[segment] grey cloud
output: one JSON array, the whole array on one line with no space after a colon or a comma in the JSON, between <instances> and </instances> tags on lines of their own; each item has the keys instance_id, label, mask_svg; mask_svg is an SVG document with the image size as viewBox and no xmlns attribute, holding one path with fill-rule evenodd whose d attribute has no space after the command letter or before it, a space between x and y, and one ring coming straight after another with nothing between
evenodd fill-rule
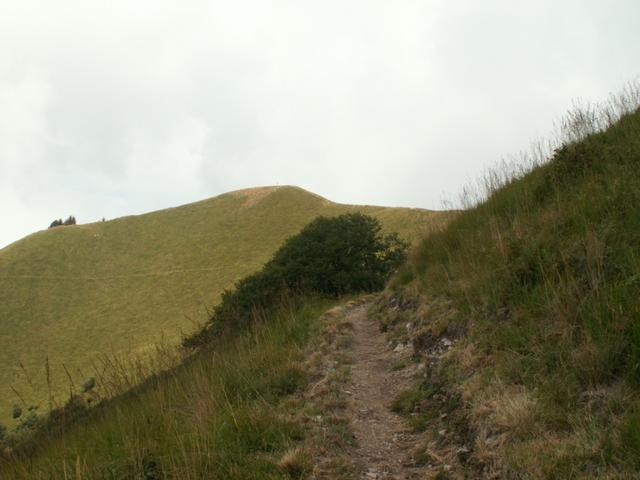
<instances>
[{"instance_id":1,"label":"grey cloud","mask_svg":"<svg viewBox=\"0 0 640 480\"><path fill-rule=\"evenodd\" d=\"M241 0L236 2L116 1L106 3L66 0L54 4L27 0L0 5L0 213L4 217L0 246L47 225L54 217L74 213L81 222L163 208L243 187L268 184L296 184L337 201L438 208L443 192L454 192L486 166L544 134L575 98L600 99L638 74L640 4L633 0L551 2L410 0L399 2L376 0L308 2Z\"/></svg>"}]
</instances>

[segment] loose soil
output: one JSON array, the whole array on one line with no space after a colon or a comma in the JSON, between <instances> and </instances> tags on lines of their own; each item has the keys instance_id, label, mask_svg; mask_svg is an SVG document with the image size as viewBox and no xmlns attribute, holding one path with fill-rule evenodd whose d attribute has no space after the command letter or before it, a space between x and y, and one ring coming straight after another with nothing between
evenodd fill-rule
<instances>
[{"instance_id":1,"label":"loose soil","mask_svg":"<svg viewBox=\"0 0 640 480\"><path fill-rule=\"evenodd\" d=\"M376 322L367 316L368 305L366 304L350 311L347 315L353 326L354 340L350 350L353 359L351 383L348 387L351 394L351 401L348 408L352 421L352 429L356 437L357 445L354 452L356 465L360 468L361 474L360 478L370 480L404 480L424 478L425 469L416 465L412 452L419 441L419 435L410 430L405 419L391 411L391 405L397 394L413 385L417 365L394 371L392 367L404 361L410 364L410 347L392 350Z\"/></svg>"}]
</instances>

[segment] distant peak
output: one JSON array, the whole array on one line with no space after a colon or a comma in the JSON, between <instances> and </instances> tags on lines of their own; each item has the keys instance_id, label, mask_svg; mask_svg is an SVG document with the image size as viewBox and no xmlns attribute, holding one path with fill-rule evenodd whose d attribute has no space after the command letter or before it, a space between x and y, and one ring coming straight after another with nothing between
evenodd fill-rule
<instances>
[{"instance_id":1,"label":"distant peak","mask_svg":"<svg viewBox=\"0 0 640 480\"><path fill-rule=\"evenodd\" d=\"M261 195L267 194L279 189L284 188L288 188L281 186L261 186L257 187L252 187L231 191L226 194L234 196L240 196Z\"/></svg>"},{"instance_id":2,"label":"distant peak","mask_svg":"<svg viewBox=\"0 0 640 480\"><path fill-rule=\"evenodd\" d=\"M266 186L246 188L229 192L224 195L229 195L235 197L242 198L245 200L241 207L250 207L255 205L271 194L278 190L286 190L294 192L298 192L305 195L316 197L328 203L332 203L330 201L319 195L296 186L288 185L284 185L282 186Z\"/></svg>"},{"instance_id":3,"label":"distant peak","mask_svg":"<svg viewBox=\"0 0 640 480\"><path fill-rule=\"evenodd\" d=\"M275 191L281 188L285 188L286 187L274 186L264 186L262 187L255 187L242 189L230 192L226 195L228 195L245 199L242 205L244 207L250 207L258 203L263 199Z\"/></svg>"}]
</instances>

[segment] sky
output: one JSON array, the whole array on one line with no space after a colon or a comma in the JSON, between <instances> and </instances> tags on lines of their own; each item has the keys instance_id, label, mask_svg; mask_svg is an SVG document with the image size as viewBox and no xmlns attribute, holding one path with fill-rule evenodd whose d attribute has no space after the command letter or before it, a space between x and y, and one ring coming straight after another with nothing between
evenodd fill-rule
<instances>
[{"instance_id":1,"label":"sky","mask_svg":"<svg viewBox=\"0 0 640 480\"><path fill-rule=\"evenodd\" d=\"M640 74L640 3L636 0L483 0L322 0L236 0L232 1L94 0L1 0L0 11L0 247L48 226L53 219L74 215L80 223L161 209L207 198L236 189L266 185L296 185L338 202L438 209L464 185L504 157L528 148L533 140L550 134L555 123L576 99L600 101Z\"/></svg>"}]
</instances>

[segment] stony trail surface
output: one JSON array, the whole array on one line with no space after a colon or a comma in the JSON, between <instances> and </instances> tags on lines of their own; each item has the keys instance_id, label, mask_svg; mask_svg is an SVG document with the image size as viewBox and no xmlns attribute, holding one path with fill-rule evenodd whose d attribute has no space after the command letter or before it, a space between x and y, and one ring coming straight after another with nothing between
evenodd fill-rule
<instances>
[{"instance_id":1,"label":"stony trail surface","mask_svg":"<svg viewBox=\"0 0 640 480\"><path fill-rule=\"evenodd\" d=\"M356 465L360 466L361 474L359 478L369 480L411 480L425 477L425 468L417 466L412 454L420 438L410 430L405 419L391 411L391 405L394 398L403 390L410 387L414 381L415 368L405 368L394 371L392 367L400 361L408 360L410 356L410 348L406 348L402 351L394 350L389 346L384 334L380 332L378 324L367 316L368 304L350 311L349 318L354 328L354 341L351 347L351 354L353 358L351 381L350 385L351 401L349 407L351 411L352 427L357 443L357 447L354 452Z\"/></svg>"}]
</instances>

